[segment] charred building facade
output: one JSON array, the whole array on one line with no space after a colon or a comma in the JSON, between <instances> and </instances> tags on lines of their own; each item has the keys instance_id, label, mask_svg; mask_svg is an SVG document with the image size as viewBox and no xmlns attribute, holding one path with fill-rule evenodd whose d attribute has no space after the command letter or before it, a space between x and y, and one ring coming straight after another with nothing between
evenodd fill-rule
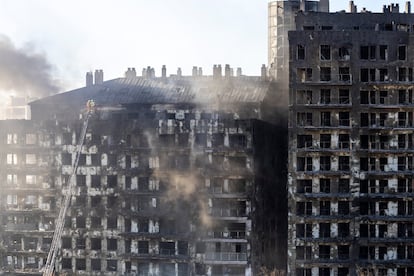
<instances>
[{"instance_id":1,"label":"charred building facade","mask_svg":"<svg viewBox=\"0 0 414 276\"><path fill-rule=\"evenodd\" d=\"M1 153L1 239L2 271L12 275L39 275L51 243L58 211L62 206L61 196L67 188L69 176L72 172L76 148L85 114L82 109L88 99L93 99L97 106L90 119L74 179L76 187L66 218L55 271L62 275L257 275L263 267L285 269L287 246L287 200L286 187L287 129L282 118L275 124L264 115L271 101L283 105L271 83L256 78L226 76L167 77L155 78L153 74L137 78L134 70L130 69L127 77L93 84L89 78L87 87L45 98L31 103L32 121L0 121ZM287 111L280 109L280 117Z\"/></svg>"},{"instance_id":2,"label":"charred building facade","mask_svg":"<svg viewBox=\"0 0 414 276\"><path fill-rule=\"evenodd\" d=\"M397 4L385 8L383 13L357 12L352 2L351 13L313 13L299 12L296 17L296 30L289 32L290 52L289 188L288 275L413 275L414 246L413 219L413 119L414 17L410 12L408 2L406 13L399 13Z\"/></svg>"}]
</instances>

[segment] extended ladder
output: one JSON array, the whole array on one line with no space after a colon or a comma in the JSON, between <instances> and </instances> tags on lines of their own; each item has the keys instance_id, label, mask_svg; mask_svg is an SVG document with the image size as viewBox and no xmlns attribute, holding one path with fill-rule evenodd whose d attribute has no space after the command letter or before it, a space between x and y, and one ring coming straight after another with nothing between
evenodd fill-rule
<instances>
[{"instance_id":1,"label":"extended ladder","mask_svg":"<svg viewBox=\"0 0 414 276\"><path fill-rule=\"evenodd\" d=\"M74 177L76 173L82 148L85 138L89 119L92 111L88 110L86 117L84 121L79 140L77 146L75 159L72 163L72 171L69 178L67 190L63 194L63 198L61 208L55 225L55 229L53 237L45 266L43 272L43 276L52 276L54 271L55 261L60 247L61 237L63 232L65 221L66 213L69 207L72 196L74 192L75 184Z\"/></svg>"}]
</instances>

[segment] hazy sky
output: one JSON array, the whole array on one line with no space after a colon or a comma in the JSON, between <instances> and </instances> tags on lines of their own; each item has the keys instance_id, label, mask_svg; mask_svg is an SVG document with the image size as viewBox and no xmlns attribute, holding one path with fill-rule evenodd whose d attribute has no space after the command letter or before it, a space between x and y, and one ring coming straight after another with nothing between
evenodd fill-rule
<instances>
[{"instance_id":1,"label":"hazy sky","mask_svg":"<svg viewBox=\"0 0 414 276\"><path fill-rule=\"evenodd\" d=\"M163 64L167 65L167 73L172 74L176 72L177 67L181 67L185 75L191 74L192 65L201 66L206 74L210 74L213 64L229 64L233 67L242 67L244 74L259 75L261 65L267 62L267 0L77 0L0 0L0 35L5 36L16 50L22 50L38 57L44 55L47 59L42 65L42 69L49 69L45 64L49 63L51 78L59 80L63 89L74 88L84 85L84 76L87 71L103 68L105 80L122 76L127 67L135 67L140 75L142 68L150 65L154 67L158 76ZM355 0L359 11L363 6L374 12L382 11L382 4L391 4L387 1L371 0ZM347 0L331 0L331 12L349 8ZM403 11L405 1L398 1ZM5 58L0 55L0 66Z\"/></svg>"}]
</instances>

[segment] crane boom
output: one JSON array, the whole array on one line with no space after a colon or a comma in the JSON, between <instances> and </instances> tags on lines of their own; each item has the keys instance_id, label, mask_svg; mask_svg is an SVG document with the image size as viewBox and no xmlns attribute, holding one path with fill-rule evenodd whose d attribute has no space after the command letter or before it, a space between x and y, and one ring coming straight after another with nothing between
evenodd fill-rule
<instances>
[{"instance_id":1,"label":"crane boom","mask_svg":"<svg viewBox=\"0 0 414 276\"><path fill-rule=\"evenodd\" d=\"M60 247L61 237L63 232L65 221L66 214L69 207L72 196L74 192L75 184L74 177L76 174L80 156L84 142L88 125L89 119L91 115L91 110L89 110L83 123L83 125L77 146L75 158L72 163L72 170L68 181L68 185L67 189L63 194L63 198L62 203L57 220L56 220L54 233L47 259L43 272L43 276L53 276L54 268L55 261Z\"/></svg>"}]
</instances>

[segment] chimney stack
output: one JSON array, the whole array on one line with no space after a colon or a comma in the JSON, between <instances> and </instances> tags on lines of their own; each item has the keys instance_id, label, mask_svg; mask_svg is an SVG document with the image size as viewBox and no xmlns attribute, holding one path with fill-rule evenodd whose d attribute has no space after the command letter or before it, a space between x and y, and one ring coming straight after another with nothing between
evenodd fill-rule
<instances>
[{"instance_id":1,"label":"chimney stack","mask_svg":"<svg viewBox=\"0 0 414 276\"><path fill-rule=\"evenodd\" d=\"M267 69L265 65L266 64L262 64L261 71L261 80L266 80L267 78Z\"/></svg>"},{"instance_id":2,"label":"chimney stack","mask_svg":"<svg viewBox=\"0 0 414 276\"><path fill-rule=\"evenodd\" d=\"M135 68L128 68L126 72L125 73L125 78L132 79L130 78L135 78L136 76L136 72Z\"/></svg>"},{"instance_id":3,"label":"chimney stack","mask_svg":"<svg viewBox=\"0 0 414 276\"><path fill-rule=\"evenodd\" d=\"M391 13L399 13L399 6L398 2L397 4L392 3L390 7L389 5L389 9Z\"/></svg>"},{"instance_id":4,"label":"chimney stack","mask_svg":"<svg viewBox=\"0 0 414 276\"><path fill-rule=\"evenodd\" d=\"M319 12L329 12L329 0L320 0L319 3Z\"/></svg>"},{"instance_id":5,"label":"chimney stack","mask_svg":"<svg viewBox=\"0 0 414 276\"><path fill-rule=\"evenodd\" d=\"M194 77L198 76L198 70L197 66L193 66L192 71L192 77Z\"/></svg>"},{"instance_id":6,"label":"chimney stack","mask_svg":"<svg viewBox=\"0 0 414 276\"><path fill-rule=\"evenodd\" d=\"M93 73L91 72L87 72L86 75L86 87L94 86L93 85Z\"/></svg>"},{"instance_id":7,"label":"chimney stack","mask_svg":"<svg viewBox=\"0 0 414 276\"><path fill-rule=\"evenodd\" d=\"M349 12L352 13L357 13L357 7L354 3L354 1L350 1L349 4Z\"/></svg>"},{"instance_id":8,"label":"chimney stack","mask_svg":"<svg viewBox=\"0 0 414 276\"><path fill-rule=\"evenodd\" d=\"M225 78L230 78L231 70L230 66L231 65L227 64L225 66Z\"/></svg>"},{"instance_id":9,"label":"chimney stack","mask_svg":"<svg viewBox=\"0 0 414 276\"><path fill-rule=\"evenodd\" d=\"M177 75L178 77L182 77L182 71L180 67L177 69Z\"/></svg>"},{"instance_id":10,"label":"chimney stack","mask_svg":"<svg viewBox=\"0 0 414 276\"><path fill-rule=\"evenodd\" d=\"M199 67L198 70L198 74L199 76L203 76L203 72L202 67Z\"/></svg>"},{"instance_id":11,"label":"chimney stack","mask_svg":"<svg viewBox=\"0 0 414 276\"><path fill-rule=\"evenodd\" d=\"M146 67L148 68L143 68L142 73L142 77L147 78L155 78L155 69L149 66Z\"/></svg>"},{"instance_id":12,"label":"chimney stack","mask_svg":"<svg viewBox=\"0 0 414 276\"><path fill-rule=\"evenodd\" d=\"M101 69L99 70L95 70L95 85L102 84L103 82L103 70Z\"/></svg>"},{"instance_id":13,"label":"chimney stack","mask_svg":"<svg viewBox=\"0 0 414 276\"><path fill-rule=\"evenodd\" d=\"M146 78L150 78L151 76L151 67L149 66L147 66L146 71Z\"/></svg>"},{"instance_id":14,"label":"chimney stack","mask_svg":"<svg viewBox=\"0 0 414 276\"><path fill-rule=\"evenodd\" d=\"M166 78L167 74L166 65L163 65L162 68L162 78Z\"/></svg>"},{"instance_id":15,"label":"chimney stack","mask_svg":"<svg viewBox=\"0 0 414 276\"><path fill-rule=\"evenodd\" d=\"M306 9L306 5L305 0L300 0L300 10L303 11L308 11Z\"/></svg>"},{"instance_id":16,"label":"chimney stack","mask_svg":"<svg viewBox=\"0 0 414 276\"><path fill-rule=\"evenodd\" d=\"M409 14L411 13L411 5L410 1L406 1L405 8L405 12Z\"/></svg>"},{"instance_id":17,"label":"chimney stack","mask_svg":"<svg viewBox=\"0 0 414 276\"><path fill-rule=\"evenodd\" d=\"M238 66L236 73L237 77L240 77L242 74L242 69L239 67Z\"/></svg>"}]
</instances>

